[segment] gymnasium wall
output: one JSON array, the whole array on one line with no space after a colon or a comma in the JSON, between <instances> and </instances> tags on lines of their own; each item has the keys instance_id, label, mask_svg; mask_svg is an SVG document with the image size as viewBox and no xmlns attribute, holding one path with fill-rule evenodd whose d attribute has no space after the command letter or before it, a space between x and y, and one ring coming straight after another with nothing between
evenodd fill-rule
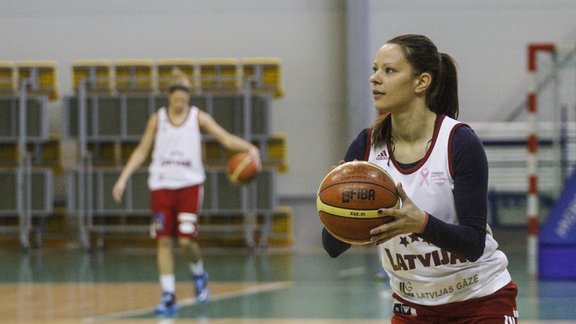
<instances>
[{"instance_id":1,"label":"gymnasium wall","mask_svg":"<svg viewBox=\"0 0 576 324\"><path fill-rule=\"evenodd\" d=\"M397 34L412 33L421 33L427 35L434 40L440 51L451 54L457 62L459 67L461 120L472 121L503 121L525 99L527 86L527 45L531 43L544 42L576 46L576 2L568 0L541 1L537 0L495 0L477 1L473 0L409 1L385 1L371 0L371 37L375 52L381 43ZM545 114L541 120L551 120Z\"/></svg>"},{"instance_id":2,"label":"gymnasium wall","mask_svg":"<svg viewBox=\"0 0 576 324\"><path fill-rule=\"evenodd\" d=\"M185 1L175 0L69 1L65 0L23 1L0 0L0 60L55 60L58 64L60 94L71 94L70 64L74 60L81 59L245 57L270 56L283 58L285 97L273 102L273 131L287 133L289 172L280 176L277 189L282 197L313 197L325 172L343 155L349 140L346 123L346 85L345 0L203 0ZM526 74L526 44L532 42L576 43L576 2L569 0L438 0L434 1L420 0L368 0L370 53L374 53L384 41L398 34L421 33L429 35L441 50L453 55L460 66L461 119L469 121L499 121L524 99ZM61 102L51 103L51 131L59 132L61 115ZM368 76L372 66L357 66L365 70Z\"/></svg>"}]
</instances>

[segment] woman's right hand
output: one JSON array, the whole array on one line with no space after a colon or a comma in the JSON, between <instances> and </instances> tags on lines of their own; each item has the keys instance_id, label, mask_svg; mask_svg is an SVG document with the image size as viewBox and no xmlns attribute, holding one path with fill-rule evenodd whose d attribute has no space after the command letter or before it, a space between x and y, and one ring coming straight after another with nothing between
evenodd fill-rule
<instances>
[{"instance_id":1,"label":"woman's right hand","mask_svg":"<svg viewBox=\"0 0 576 324\"><path fill-rule=\"evenodd\" d=\"M331 169L330 167L330 171L331 171L337 167L347 162L344 160L340 160L337 165L332 165ZM355 159L354 161L356 161Z\"/></svg>"},{"instance_id":2,"label":"woman's right hand","mask_svg":"<svg viewBox=\"0 0 576 324\"><path fill-rule=\"evenodd\" d=\"M122 197L125 190L126 184L126 183L127 182L118 180L115 184L113 188L112 194L114 199L117 203L120 203L122 201Z\"/></svg>"}]
</instances>

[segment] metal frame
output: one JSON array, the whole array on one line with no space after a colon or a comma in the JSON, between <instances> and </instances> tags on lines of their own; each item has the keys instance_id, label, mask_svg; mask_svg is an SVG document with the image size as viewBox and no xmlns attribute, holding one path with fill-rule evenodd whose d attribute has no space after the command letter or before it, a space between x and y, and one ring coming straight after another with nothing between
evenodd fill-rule
<instances>
[{"instance_id":1,"label":"metal frame","mask_svg":"<svg viewBox=\"0 0 576 324\"><path fill-rule=\"evenodd\" d=\"M36 69L31 69L29 78L19 80L19 92L17 98L17 120L18 130L14 137L17 143L18 155L16 168L3 170L5 172L15 172L16 182L15 190L16 202L16 206L15 210L4 210L0 211L0 216L8 216L17 215L18 219L18 224L15 229L11 226L3 226L0 230L4 232L8 232L17 231L19 235L19 241L22 248L27 249L31 247L30 238L30 234L34 230L33 217L36 216L42 217L36 233L36 244L41 245L45 227L45 217L52 212L53 188L53 176L50 170L43 170L37 171L46 173L46 184L44 202L44 208L40 210L33 210L32 202L33 192L32 175L37 172L32 169L32 162L30 153L27 150L27 145L31 139L40 140L47 138L47 117L45 113L45 100L41 101L40 133L38 137L32 136L28 136L28 89L34 89L38 88L38 74Z\"/></svg>"},{"instance_id":2,"label":"metal frame","mask_svg":"<svg viewBox=\"0 0 576 324\"><path fill-rule=\"evenodd\" d=\"M77 124L78 130L79 162L75 170L69 172L67 181L68 185L68 211L77 215L80 242L84 248L89 249L91 245L91 234L98 234L101 243L104 234L115 232L147 232L141 225L137 228L96 226L94 222L95 217L123 216L128 217L147 215L149 210L138 210L133 208L132 181L128 183L125 197L126 205L118 210L106 210L102 207L105 199L103 195L102 174L111 168L100 168L94 166L93 159L87 148L88 142L107 139L107 136L98 136L98 117L93 115L89 126L87 122L90 113L95 115L100 95L87 95L85 82L81 82L76 97L71 97L78 100L78 117ZM270 193L271 197L270 208L258 209L257 195L258 191L258 181L240 187L241 208L232 210L218 209L218 186L216 174L222 174L226 171L221 168L214 170L207 167L207 183L212 189L213 194L206 197L215 208L210 209L202 208L202 214L208 217L213 216L217 217L234 214L241 214L245 215L242 228L247 246L253 247L257 244L261 246L266 246L268 236L271 231L271 219L275 211L277 204L275 196L276 180L274 171L270 170ZM235 97L241 96L243 111L237 112L242 114L242 118L234 118L235 130L242 130L241 136L248 141L258 140L259 144L266 145L266 141L262 140L264 134L252 135L252 116L253 110L252 103L253 95L250 88L250 82L245 82L246 87L241 94L229 94ZM134 140L134 136L127 136L127 102L130 95L123 94L118 96L112 96L121 99L120 109L121 127L119 136L113 137L118 140ZM69 103L65 100L64 133L66 137L73 137L70 133L71 120ZM213 99L224 94L204 94L207 103L205 108L208 113L213 114L214 110ZM255 232L259 230L257 220L259 216L263 217L260 239L259 243L255 243ZM156 96L151 93L149 101L149 114L155 110L154 106ZM98 192L94 192L94 183L99 183ZM266 99L270 100L270 95L257 95ZM88 102L92 102L92 110L88 109ZM230 229L222 226L221 230L225 232ZM208 136L204 136L203 141L209 140ZM270 119L269 113L266 118Z\"/></svg>"}]
</instances>

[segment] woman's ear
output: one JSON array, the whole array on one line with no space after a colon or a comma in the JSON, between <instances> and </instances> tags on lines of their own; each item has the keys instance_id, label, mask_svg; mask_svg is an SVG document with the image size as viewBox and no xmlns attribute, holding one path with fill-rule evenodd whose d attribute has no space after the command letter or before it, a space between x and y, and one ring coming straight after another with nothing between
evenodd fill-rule
<instances>
[{"instance_id":1,"label":"woman's ear","mask_svg":"<svg viewBox=\"0 0 576 324\"><path fill-rule=\"evenodd\" d=\"M432 81L432 77L429 73L425 72L416 77L416 81L415 90L417 93L421 93L425 92L430 85Z\"/></svg>"}]
</instances>

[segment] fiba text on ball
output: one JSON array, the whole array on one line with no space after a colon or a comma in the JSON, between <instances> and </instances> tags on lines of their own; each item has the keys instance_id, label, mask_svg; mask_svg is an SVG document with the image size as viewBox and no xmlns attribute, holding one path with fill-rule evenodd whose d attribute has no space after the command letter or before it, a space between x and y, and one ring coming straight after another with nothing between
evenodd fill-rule
<instances>
[{"instance_id":1,"label":"fiba text on ball","mask_svg":"<svg viewBox=\"0 0 576 324\"><path fill-rule=\"evenodd\" d=\"M375 200L375 194L376 196L375 190L366 188L356 188L350 187L352 188L343 188L341 200L344 203L348 203L354 200Z\"/></svg>"}]
</instances>

